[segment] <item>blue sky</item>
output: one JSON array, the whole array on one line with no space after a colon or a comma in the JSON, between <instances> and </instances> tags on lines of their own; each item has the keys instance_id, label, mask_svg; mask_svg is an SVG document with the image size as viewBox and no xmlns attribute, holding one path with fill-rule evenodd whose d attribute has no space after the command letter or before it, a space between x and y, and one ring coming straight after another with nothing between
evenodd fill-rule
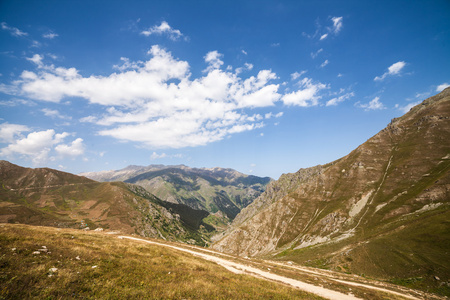
<instances>
[{"instance_id":1,"label":"blue sky","mask_svg":"<svg viewBox=\"0 0 450 300\"><path fill-rule=\"evenodd\" d=\"M332 161L345 155L385 127L391 119L402 115L412 106L450 85L450 1L39 1L2 0L0 7L0 158L27 167L49 167L73 173L124 168L128 165L183 164L193 167L229 167L248 174L278 178L281 174Z\"/></svg>"}]
</instances>

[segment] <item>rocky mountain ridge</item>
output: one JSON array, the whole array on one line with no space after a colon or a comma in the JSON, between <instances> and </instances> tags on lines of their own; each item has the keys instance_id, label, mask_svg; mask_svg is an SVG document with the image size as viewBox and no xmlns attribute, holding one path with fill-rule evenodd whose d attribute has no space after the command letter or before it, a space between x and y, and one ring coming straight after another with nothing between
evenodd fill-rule
<instances>
[{"instance_id":1,"label":"rocky mountain ridge","mask_svg":"<svg viewBox=\"0 0 450 300\"><path fill-rule=\"evenodd\" d=\"M422 102L403 116L395 119L384 129L346 156L326 165L305 169L293 174L285 174L277 181L271 183L263 194L237 216L230 229L215 238L214 249L243 256L266 256L292 260L305 264L356 273L362 273L391 280L413 278L414 284L428 284L436 287L434 276L442 279L440 288L444 289L450 276L448 253L450 244L450 105L450 88Z\"/></svg>"},{"instance_id":2,"label":"rocky mountain ridge","mask_svg":"<svg viewBox=\"0 0 450 300\"><path fill-rule=\"evenodd\" d=\"M173 166L155 165L147 166L129 166L121 170L84 173L79 174L95 180L106 181L118 180L139 185L159 198L169 202L187 205L194 209L207 210L211 215L208 219L211 225L223 228L244 208L260 195L271 180L269 177L260 177L243 174L235 170L227 168L192 168L182 165Z\"/></svg>"}]
</instances>

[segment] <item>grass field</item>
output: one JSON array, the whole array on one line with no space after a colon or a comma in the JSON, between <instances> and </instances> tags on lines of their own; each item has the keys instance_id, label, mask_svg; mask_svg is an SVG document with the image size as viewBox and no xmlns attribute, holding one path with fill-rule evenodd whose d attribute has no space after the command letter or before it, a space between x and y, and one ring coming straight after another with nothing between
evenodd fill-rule
<instances>
[{"instance_id":1,"label":"grass field","mask_svg":"<svg viewBox=\"0 0 450 300\"><path fill-rule=\"evenodd\" d=\"M0 299L176 299L321 299L321 298L286 286L245 275L234 274L215 264L175 250L153 245L148 245L118 238L113 235L69 229L62 229L12 224L0 224Z\"/></svg>"}]
</instances>

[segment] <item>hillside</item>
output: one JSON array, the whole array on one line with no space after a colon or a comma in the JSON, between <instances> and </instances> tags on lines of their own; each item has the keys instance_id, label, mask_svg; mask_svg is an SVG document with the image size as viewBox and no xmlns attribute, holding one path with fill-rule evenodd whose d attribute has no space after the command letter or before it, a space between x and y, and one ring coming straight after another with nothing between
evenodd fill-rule
<instances>
[{"instance_id":1,"label":"hillside","mask_svg":"<svg viewBox=\"0 0 450 300\"><path fill-rule=\"evenodd\" d=\"M234 219L239 212L248 205L264 191L267 184L272 180L268 177L259 177L240 173L232 169L216 168L192 168L181 165L177 166L150 165L146 167L140 166L129 166L121 170L84 173L79 174L98 181L122 181L140 185L159 198L165 201L187 205L194 209L206 210L212 214L206 221L217 227L222 227Z\"/></svg>"},{"instance_id":2,"label":"hillside","mask_svg":"<svg viewBox=\"0 0 450 300\"><path fill-rule=\"evenodd\" d=\"M213 230L203 224L202 219L208 216L208 212L193 209L184 205L168 203L162 201L139 186L118 182L101 183L79 176L46 168L31 169L18 166L5 161L0 161L0 182L2 186L0 190L0 222L17 223L61 227L97 229L102 228L129 234L133 233L143 236L182 241L204 245L206 241L198 231Z\"/></svg>"},{"instance_id":3,"label":"hillside","mask_svg":"<svg viewBox=\"0 0 450 300\"><path fill-rule=\"evenodd\" d=\"M433 295L359 277L299 266L292 263L284 264L268 261L239 258L198 247L160 240L147 239L89 231L25 225L19 224L0 224L0 247L2 254L0 265L0 298L5 299L113 299L326 299L352 300L361 299L399 299L440 299Z\"/></svg>"},{"instance_id":4,"label":"hillside","mask_svg":"<svg viewBox=\"0 0 450 300\"><path fill-rule=\"evenodd\" d=\"M237 216L230 229L223 234L215 237L216 242L212 247L218 250L243 256L263 256L295 261L303 264L380 278L394 282L442 294L449 294L450 266L449 251L450 241L450 88L424 101L399 118L393 120L387 127L346 156L329 164L301 170L293 174L285 174L277 181L270 183L264 193Z\"/></svg>"},{"instance_id":5,"label":"hillside","mask_svg":"<svg viewBox=\"0 0 450 300\"><path fill-rule=\"evenodd\" d=\"M0 268L0 298L5 299L218 299L324 299L287 286L246 275L235 274L212 262L170 248L122 239L114 235L76 230L6 224L0 226L0 246L3 252Z\"/></svg>"}]
</instances>

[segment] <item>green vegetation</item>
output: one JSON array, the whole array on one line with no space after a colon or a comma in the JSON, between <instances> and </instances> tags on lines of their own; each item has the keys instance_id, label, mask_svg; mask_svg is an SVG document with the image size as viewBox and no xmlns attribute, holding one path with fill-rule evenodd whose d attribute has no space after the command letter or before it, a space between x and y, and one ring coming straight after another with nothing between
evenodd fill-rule
<instances>
[{"instance_id":1,"label":"green vegetation","mask_svg":"<svg viewBox=\"0 0 450 300\"><path fill-rule=\"evenodd\" d=\"M236 275L215 264L185 253L159 246L139 243L100 233L91 233L78 230L28 226L27 225L0 225L0 299L173 299L322 299L295 289L246 275ZM44 246L48 250L33 254Z\"/></svg>"}]
</instances>

